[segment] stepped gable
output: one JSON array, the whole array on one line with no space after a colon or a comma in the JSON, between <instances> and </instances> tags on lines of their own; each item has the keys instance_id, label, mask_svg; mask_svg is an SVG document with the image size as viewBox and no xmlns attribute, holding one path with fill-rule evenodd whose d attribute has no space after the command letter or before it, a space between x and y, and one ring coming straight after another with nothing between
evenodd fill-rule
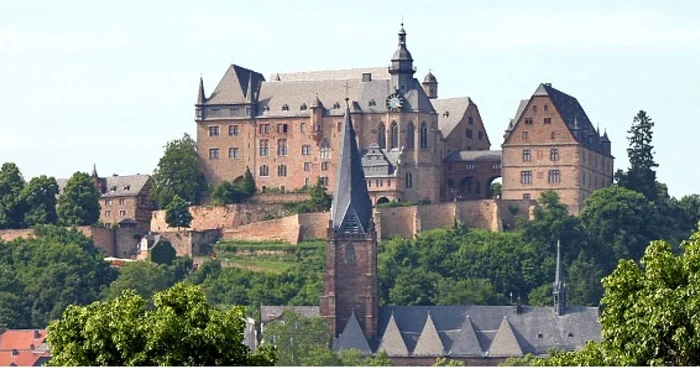
<instances>
[{"instance_id":1,"label":"stepped gable","mask_svg":"<svg viewBox=\"0 0 700 368\"><path fill-rule=\"evenodd\" d=\"M353 311L343 331L337 339L334 347L334 351L356 349L360 351L364 355L371 355L372 352L365 336L354 312Z\"/></svg>"},{"instance_id":2,"label":"stepped gable","mask_svg":"<svg viewBox=\"0 0 700 368\"><path fill-rule=\"evenodd\" d=\"M488 353L489 356L508 356L510 357L523 355L523 351L515 335L507 317L504 316L500 326L489 348Z\"/></svg>"},{"instance_id":3,"label":"stepped gable","mask_svg":"<svg viewBox=\"0 0 700 368\"><path fill-rule=\"evenodd\" d=\"M483 356L483 351L476 334L470 317L467 314L457 336L454 340L449 353L452 356Z\"/></svg>"},{"instance_id":4,"label":"stepped gable","mask_svg":"<svg viewBox=\"0 0 700 368\"><path fill-rule=\"evenodd\" d=\"M413 351L413 356L445 356L445 350L440 337L429 312L424 327Z\"/></svg>"},{"instance_id":5,"label":"stepped gable","mask_svg":"<svg viewBox=\"0 0 700 368\"><path fill-rule=\"evenodd\" d=\"M383 350L391 357L404 357L408 356L408 349L397 324L393 314L392 314L389 320L389 322L383 334L379 345L376 351L379 352Z\"/></svg>"},{"instance_id":6,"label":"stepped gable","mask_svg":"<svg viewBox=\"0 0 700 368\"><path fill-rule=\"evenodd\" d=\"M341 233L368 233L372 219L372 204L368 193L367 186L361 162L361 156L357 146L354 129L350 115L349 106L346 106L343 136L340 143L339 161L337 165L336 184L334 192L335 197L331 208L332 223L334 231Z\"/></svg>"}]
</instances>

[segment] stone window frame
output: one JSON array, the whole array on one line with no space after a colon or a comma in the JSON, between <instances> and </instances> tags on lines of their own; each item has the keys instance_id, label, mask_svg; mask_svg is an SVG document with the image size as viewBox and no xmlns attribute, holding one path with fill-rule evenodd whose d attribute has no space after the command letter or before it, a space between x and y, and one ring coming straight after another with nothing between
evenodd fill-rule
<instances>
[{"instance_id":1,"label":"stone window frame","mask_svg":"<svg viewBox=\"0 0 700 368\"><path fill-rule=\"evenodd\" d=\"M424 120L421 124L420 131L420 145L421 149L428 149L428 126L427 124Z\"/></svg>"},{"instance_id":2,"label":"stone window frame","mask_svg":"<svg viewBox=\"0 0 700 368\"><path fill-rule=\"evenodd\" d=\"M239 159L240 157L240 151L238 147L229 147L229 158L232 159Z\"/></svg>"},{"instance_id":3,"label":"stone window frame","mask_svg":"<svg viewBox=\"0 0 700 368\"><path fill-rule=\"evenodd\" d=\"M399 131L398 124L396 121L392 121L391 125L390 126L390 148L393 149L398 149L399 145Z\"/></svg>"},{"instance_id":4,"label":"stone window frame","mask_svg":"<svg viewBox=\"0 0 700 368\"><path fill-rule=\"evenodd\" d=\"M551 119L552 121L551 117L545 117L543 121L544 124L547 125L551 124Z\"/></svg>"},{"instance_id":5,"label":"stone window frame","mask_svg":"<svg viewBox=\"0 0 700 368\"><path fill-rule=\"evenodd\" d=\"M221 135L220 134L220 126L218 125L211 125L209 126L208 127L208 132L210 137L217 136Z\"/></svg>"},{"instance_id":6,"label":"stone window frame","mask_svg":"<svg viewBox=\"0 0 700 368\"><path fill-rule=\"evenodd\" d=\"M312 163L310 162L305 162L304 161L303 166L305 172L310 172L312 169Z\"/></svg>"},{"instance_id":7,"label":"stone window frame","mask_svg":"<svg viewBox=\"0 0 700 368\"><path fill-rule=\"evenodd\" d=\"M217 148L210 148L209 151L209 159L212 160L218 160L219 158L219 149Z\"/></svg>"},{"instance_id":8,"label":"stone window frame","mask_svg":"<svg viewBox=\"0 0 700 368\"><path fill-rule=\"evenodd\" d=\"M311 145L302 145L302 155L311 155L312 153Z\"/></svg>"},{"instance_id":9,"label":"stone window frame","mask_svg":"<svg viewBox=\"0 0 700 368\"><path fill-rule=\"evenodd\" d=\"M470 129L466 129L465 132L465 137L471 139L473 139L473 131Z\"/></svg>"},{"instance_id":10,"label":"stone window frame","mask_svg":"<svg viewBox=\"0 0 700 368\"><path fill-rule=\"evenodd\" d=\"M262 157L268 157L270 148L269 145L269 139L260 139L259 142L259 156Z\"/></svg>"},{"instance_id":11,"label":"stone window frame","mask_svg":"<svg viewBox=\"0 0 700 368\"><path fill-rule=\"evenodd\" d=\"M407 122L406 135L406 148L409 149L414 149L415 147L415 127L412 121Z\"/></svg>"},{"instance_id":12,"label":"stone window frame","mask_svg":"<svg viewBox=\"0 0 700 368\"><path fill-rule=\"evenodd\" d=\"M239 125L233 124L235 125L229 125L229 136L237 136L239 133Z\"/></svg>"},{"instance_id":13,"label":"stone window frame","mask_svg":"<svg viewBox=\"0 0 700 368\"><path fill-rule=\"evenodd\" d=\"M530 170L522 170L521 173L520 183L523 184L532 184L532 171Z\"/></svg>"},{"instance_id":14,"label":"stone window frame","mask_svg":"<svg viewBox=\"0 0 700 368\"><path fill-rule=\"evenodd\" d=\"M558 161L559 159L559 151L557 148L553 148L551 149L550 150L550 161Z\"/></svg>"},{"instance_id":15,"label":"stone window frame","mask_svg":"<svg viewBox=\"0 0 700 368\"><path fill-rule=\"evenodd\" d=\"M548 175L548 183L560 183L561 181L561 174L560 170L556 169L552 170L549 170Z\"/></svg>"},{"instance_id":16,"label":"stone window frame","mask_svg":"<svg viewBox=\"0 0 700 368\"><path fill-rule=\"evenodd\" d=\"M407 172L405 175L405 187L408 188L412 188L413 181L412 174L411 172Z\"/></svg>"},{"instance_id":17,"label":"stone window frame","mask_svg":"<svg viewBox=\"0 0 700 368\"><path fill-rule=\"evenodd\" d=\"M386 149L386 128L384 123L380 122L377 127L377 143L380 149Z\"/></svg>"},{"instance_id":18,"label":"stone window frame","mask_svg":"<svg viewBox=\"0 0 700 368\"><path fill-rule=\"evenodd\" d=\"M524 149L522 152L522 161L525 162L531 162L532 160L531 150L529 149Z\"/></svg>"},{"instance_id":19,"label":"stone window frame","mask_svg":"<svg viewBox=\"0 0 700 368\"><path fill-rule=\"evenodd\" d=\"M105 213L105 217L111 217L111 210L106 210Z\"/></svg>"},{"instance_id":20,"label":"stone window frame","mask_svg":"<svg viewBox=\"0 0 700 368\"><path fill-rule=\"evenodd\" d=\"M321 185L325 187L328 187L329 183L329 179L328 176L322 176L320 177L321 183Z\"/></svg>"},{"instance_id":21,"label":"stone window frame","mask_svg":"<svg viewBox=\"0 0 700 368\"><path fill-rule=\"evenodd\" d=\"M521 136L522 139L525 140L529 139L529 132L527 131L522 131Z\"/></svg>"},{"instance_id":22,"label":"stone window frame","mask_svg":"<svg viewBox=\"0 0 700 368\"><path fill-rule=\"evenodd\" d=\"M259 176L262 177L269 177L269 166L267 165L261 165L259 169Z\"/></svg>"},{"instance_id":23,"label":"stone window frame","mask_svg":"<svg viewBox=\"0 0 700 368\"><path fill-rule=\"evenodd\" d=\"M474 123L474 118L471 116L469 116L468 119L468 123L469 125L473 125Z\"/></svg>"},{"instance_id":24,"label":"stone window frame","mask_svg":"<svg viewBox=\"0 0 700 368\"><path fill-rule=\"evenodd\" d=\"M534 119L530 117L526 117L528 118L525 118L525 124L528 125L533 125L534 123Z\"/></svg>"},{"instance_id":25,"label":"stone window frame","mask_svg":"<svg viewBox=\"0 0 700 368\"><path fill-rule=\"evenodd\" d=\"M282 177L286 177L287 175L287 165L285 164L279 164L277 170L277 176Z\"/></svg>"},{"instance_id":26,"label":"stone window frame","mask_svg":"<svg viewBox=\"0 0 700 368\"><path fill-rule=\"evenodd\" d=\"M321 162L321 171L328 171L329 169L329 161L325 161Z\"/></svg>"},{"instance_id":27,"label":"stone window frame","mask_svg":"<svg viewBox=\"0 0 700 368\"><path fill-rule=\"evenodd\" d=\"M126 215L126 210L119 210L119 217L125 217Z\"/></svg>"},{"instance_id":28,"label":"stone window frame","mask_svg":"<svg viewBox=\"0 0 700 368\"><path fill-rule=\"evenodd\" d=\"M320 158L323 160L330 160L331 158L331 148L330 143L327 139L323 139L321 143L320 154Z\"/></svg>"},{"instance_id":29,"label":"stone window frame","mask_svg":"<svg viewBox=\"0 0 700 368\"><path fill-rule=\"evenodd\" d=\"M288 155L288 150L287 139L278 139L277 144L277 155L283 157Z\"/></svg>"},{"instance_id":30,"label":"stone window frame","mask_svg":"<svg viewBox=\"0 0 700 368\"><path fill-rule=\"evenodd\" d=\"M288 132L288 124L277 124L277 133L283 134Z\"/></svg>"}]
</instances>

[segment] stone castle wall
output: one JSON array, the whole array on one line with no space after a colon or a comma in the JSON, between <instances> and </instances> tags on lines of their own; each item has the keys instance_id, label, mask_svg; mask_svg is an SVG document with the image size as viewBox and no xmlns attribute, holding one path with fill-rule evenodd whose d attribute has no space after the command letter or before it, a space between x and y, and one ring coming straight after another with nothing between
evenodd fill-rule
<instances>
[{"instance_id":1,"label":"stone castle wall","mask_svg":"<svg viewBox=\"0 0 700 368\"><path fill-rule=\"evenodd\" d=\"M263 204L245 203L220 206L211 205L209 206L191 206L190 209L193 219L188 230L200 231L223 228L228 229L233 229L251 223L260 221L266 218L286 216L287 212L282 204ZM177 231L178 229L168 227L165 221L165 210L153 211L151 222L151 232L162 232Z\"/></svg>"}]
</instances>

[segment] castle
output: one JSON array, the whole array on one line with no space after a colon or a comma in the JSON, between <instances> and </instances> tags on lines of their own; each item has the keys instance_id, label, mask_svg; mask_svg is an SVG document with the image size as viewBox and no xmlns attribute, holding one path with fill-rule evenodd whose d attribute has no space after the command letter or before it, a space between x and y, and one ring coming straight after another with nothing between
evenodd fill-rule
<instances>
[{"instance_id":1,"label":"castle","mask_svg":"<svg viewBox=\"0 0 700 368\"><path fill-rule=\"evenodd\" d=\"M553 348L568 350L580 349L587 341L599 341L601 334L597 307L568 307L559 247L557 247L557 262L553 286L553 307L507 306L379 306L377 271L377 236L372 215L372 205L348 105L345 113L338 155L334 199L329 224L323 294L320 299L320 307L261 307L263 322L278 318L285 309L296 309L309 316L322 316L329 326L334 340L334 350L357 349L364 355L371 355L383 350L399 365L431 365L436 358L446 356L479 365L498 364L508 357L519 357L525 354L545 355Z\"/></svg>"},{"instance_id":2,"label":"castle","mask_svg":"<svg viewBox=\"0 0 700 368\"><path fill-rule=\"evenodd\" d=\"M502 150L491 150L491 141L484 127L477 105L470 97L438 98L438 81L430 71L420 83L414 76L413 58L407 47L407 35L402 25L398 35L398 45L388 68L371 68L291 73L275 73L267 80L258 72L232 64L212 92L207 95L201 77L195 108L197 131L197 145L203 172L210 183L241 180L246 168L250 168L261 192L272 188L288 191L315 184L318 177L328 189L335 186L345 98L350 98L350 114L356 125L356 138L359 146L368 190L372 203L428 200L432 202L491 198L490 185L495 178L503 177L503 199L536 200L542 190L555 189L574 214L578 213L586 197L594 190L612 184L613 164L609 139L597 131L576 99L546 84L540 84L531 98L522 101L506 130Z\"/></svg>"}]
</instances>

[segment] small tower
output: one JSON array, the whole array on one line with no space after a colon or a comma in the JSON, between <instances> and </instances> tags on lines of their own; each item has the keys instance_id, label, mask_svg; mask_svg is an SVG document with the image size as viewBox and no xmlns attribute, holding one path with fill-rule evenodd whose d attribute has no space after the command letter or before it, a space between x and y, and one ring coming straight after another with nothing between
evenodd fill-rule
<instances>
[{"instance_id":1,"label":"small tower","mask_svg":"<svg viewBox=\"0 0 700 368\"><path fill-rule=\"evenodd\" d=\"M601 138L601 142L604 148L606 153L609 154L611 153L611 141L610 141L606 131L605 129L603 137Z\"/></svg>"},{"instance_id":2,"label":"small tower","mask_svg":"<svg viewBox=\"0 0 700 368\"><path fill-rule=\"evenodd\" d=\"M377 255L377 237L372 216L372 205L368 192L350 113L347 97L346 108L339 153L335 187L328 232L328 241L324 274L324 291L321 297L320 309L321 315L328 323L334 338L339 335L354 313L366 337L370 339L377 335L378 312Z\"/></svg>"},{"instance_id":3,"label":"small tower","mask_svg":"<svg viewBox=\"0 0 700 368\"><path fill-rule=\"evenodd\" d=\"M561 315L565 314L566 310L566 295L564 279L563 266L561 260L560 247L560 243L558 239L557 244L557 256L556 263L555 280L553 284L553 304L554 310L557 315Z\"/></svg>"},{"instance_id":4,"label":"small tower","mask_svg":"<svg viewBox=\"0 0 700 368\"><path fill-rule=\"evenodd\" d=\"M389 68L389 72L391 75L392 87L398 91L403 92L411 88L410 84L413 78L415 71L413 67L413 61L411 53L408 50L406 46L406 33L403 27L403 23L401 23L401 28L398 34L398 47L393 56L391 61L391 65Z\"/></svg>"},{"instance_id":5,"label":"small tower","mask_svg":"<svg viewBox=\"0 0 700 368\"><path fill-rule=\"evenodd\" d=\"M430 70L429 73L426 75L422 84L424 92L425 92L429 99L434 99L438 97L438 82Z\"/></svg>"},{"instance_id":6,"label":"small tower","mask_svg":"<svg viewBox=\"0 0 700 368\"><path fill-rule=\"evenodd\" d=\"M203 106L206 102L206 96L204 91L203 78L200 76L199 86L197 96L197 101L195 107L195 116L197 120L203 119Z\"/></svg>"}]
</instances>

